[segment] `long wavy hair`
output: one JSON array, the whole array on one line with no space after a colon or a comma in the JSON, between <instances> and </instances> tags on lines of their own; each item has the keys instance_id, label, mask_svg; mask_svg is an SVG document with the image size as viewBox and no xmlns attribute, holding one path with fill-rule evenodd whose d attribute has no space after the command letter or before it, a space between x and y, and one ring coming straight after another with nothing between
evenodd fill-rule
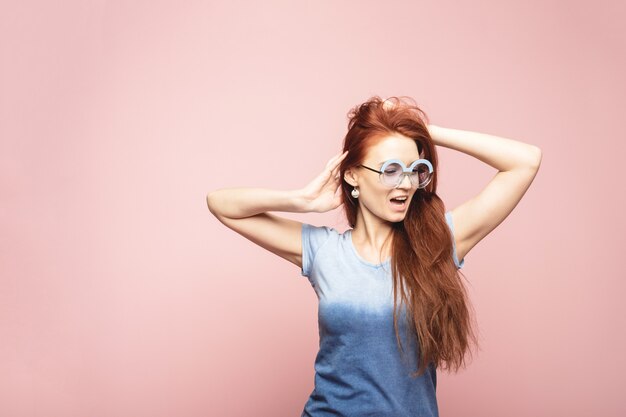
<instances>
[{"instance_id":1,"label":"long wavy hair","mask_svg":"<svg viewBox=\"0 0 626 417\"><path fill-rule=\"evenodd\" d=\"M391 272L393 279L394 307L393 315L396 337L401 353L403 349L398 329L398 297L406 309L406 320L409 329L415 329L419 344L417 356L418 370L410 376L421 376L430 363L443 369L458 371L465 363L466 352L471 354L471 343L478 345L473 325L474 319L466 290L461 280L461 275L452 258L452 235L446 223L444 203L436 193L438 174L438 161L436 149L428 130L428 117L411 98L405 96L383 99L375 96L350 110L348 128L342 149L350 151L340 166L340 178L344 178L346 170L357 167L364 159L368 148L390 134L398 133L415 140L421 157L427 159L432 163L434 171L432 181L423 189L419 189L414 193L407 214L402 222L392 223L391 248ZM358 200L351 196L352 186L343 179L342 185L343 208L350 226L355 227L359 205Z\"/></svg>"}]
</instances>

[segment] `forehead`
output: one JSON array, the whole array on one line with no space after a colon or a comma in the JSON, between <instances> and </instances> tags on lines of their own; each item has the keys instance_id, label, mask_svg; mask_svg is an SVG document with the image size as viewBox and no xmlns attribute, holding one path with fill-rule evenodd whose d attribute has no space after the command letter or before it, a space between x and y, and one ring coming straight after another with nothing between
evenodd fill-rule
<instances>
[{"instance_id":1,"label":"forehead","mask_svg":"<svg viewBox=\"0 0 626 417\"><path fill-rule=\"evenodd\" d=\"M384 161L391 159L399 159L408 164L420 158L416 142L414 140L401 135L390 135L379 140L369 147L366 153L365 162L374 163L381 163Z\"/></svg>"}]
</instances>

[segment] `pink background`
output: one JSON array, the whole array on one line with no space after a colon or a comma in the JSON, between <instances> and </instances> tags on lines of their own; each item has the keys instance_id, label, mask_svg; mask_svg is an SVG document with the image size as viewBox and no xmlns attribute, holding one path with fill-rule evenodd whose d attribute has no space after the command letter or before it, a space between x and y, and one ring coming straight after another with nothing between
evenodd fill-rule
<instances>
[{"instance_id":1,"label":"pink background","mask_svg":"<svg viewBox=\"0 0 626 417\"><path fill-rule=\"evenodd\" d=\"M216 188L246 186L291 189L306 185L340 149L350 108L371 96L409 95L424 108L433 124L500 135L537 145L544 151L541 169L528 193L510 217L468 254L464 270L480 327L482 348L466 369L455 375L439 372L438 395L441 416L624 416L623 379L626 368L624 234L624 131L626 51L625 7L622 1L483 1L479 2L279 1L19 1L4 1L0 7L0 280L0 416L298 416L312 389L318 340L316 294L297 268L224 227L206 210L205 195ZM440 147L441 172L439 193L450 209L478 193L496 170L464 154ZM324 214L284 215L304 221L344 228L340 210Z\"/></svg>"}]
</instances>

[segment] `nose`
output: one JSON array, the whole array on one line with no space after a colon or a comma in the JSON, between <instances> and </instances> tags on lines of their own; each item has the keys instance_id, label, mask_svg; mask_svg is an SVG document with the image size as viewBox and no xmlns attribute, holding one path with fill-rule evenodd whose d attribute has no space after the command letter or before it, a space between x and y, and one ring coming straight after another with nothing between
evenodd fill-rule
<instances>
[{"instance_id":1,"label":"nose","mask_svg":"<svg viewBox=\"0 0 626 417\"><path fill-rule=\"evenodd\" d=\"M396 188L408 189L412 188L412 184L410 178L409 179L409 174L405 173L401 176L401 179Z\"/></svg>"}]
</instances>

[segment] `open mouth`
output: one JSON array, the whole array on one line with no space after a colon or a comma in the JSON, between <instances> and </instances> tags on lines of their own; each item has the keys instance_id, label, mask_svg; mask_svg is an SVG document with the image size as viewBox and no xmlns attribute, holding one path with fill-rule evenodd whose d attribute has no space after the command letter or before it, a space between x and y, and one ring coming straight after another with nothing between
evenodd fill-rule
<instances>
[{"instance_id":1,"label":"open mouth","mask_svg":"<svg viewBox=\"0 0 626 417\"><path fill-rule=\"evenodd\" d=\"M396 207L401 208L405 207L408 202L408 196L401 196L403 197L399 197L391 198L390 200L391 204Z\"/></svg>"}]
</instances>

